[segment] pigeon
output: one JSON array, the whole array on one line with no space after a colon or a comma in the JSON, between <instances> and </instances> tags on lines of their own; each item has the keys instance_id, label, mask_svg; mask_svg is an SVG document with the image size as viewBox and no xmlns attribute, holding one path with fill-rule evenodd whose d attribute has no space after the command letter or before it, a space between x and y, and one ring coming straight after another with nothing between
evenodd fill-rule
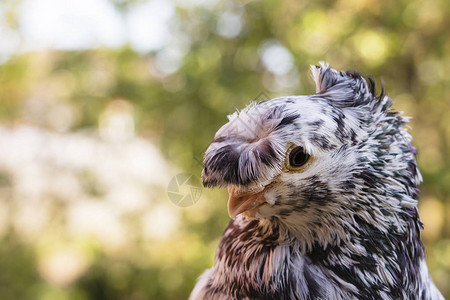
<instances>
[{"instance_id":1,"label":"pigeon","mask_svg":"<svg viewBox=\"0 0 450 300\"><path fill-rule=\"evenodd\" d=\"M416 163L416 149L411 143L412 139L406 128L409 118L392 109L393 100L385 95L383 87L377 94L374 78L361 75L358 71L337 71L322 61L319 66L310 66L316 88L314 95L280 97L266 101L254 102L243 109L228 116L228 122L219 129L204 155L202 182L205 187L226 187L229 193L228 212L232 219L225 230L217 248L214 265L200 276L190 296L190 300L205 299L444 299L432 281L426 264L424 248L419 234L423 227L417 209L421 176Z\"/></svg>"}]
</instances>

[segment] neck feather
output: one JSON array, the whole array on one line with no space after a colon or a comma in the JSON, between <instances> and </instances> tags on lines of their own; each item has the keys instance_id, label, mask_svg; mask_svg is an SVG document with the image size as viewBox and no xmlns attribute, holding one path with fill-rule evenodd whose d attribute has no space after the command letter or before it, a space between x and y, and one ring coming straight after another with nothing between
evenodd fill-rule
<instances>
[{"instance_id":1,"label":"neck feather","mask_svg":"<svg viewBox=\"0 0 450 300\"><path fill-rule=\"evenodd\" d=\"M416 209L410 209L401 214L405 225L402 232L398 231L387 232L372 225L361 217L353 218L358 225L358 231L354 228L347 234L348 238L341 238L335 233L336 242L313 240L305 240L312 237L309 233L303 236L301 231L293 230L290 225L275 219L253 220L240 216L230 222L217 249L213 280L210 285L235 291L237 298L249 295L264 297L272 293L279 295L280 291L287 297L300 293L311 293L311 291L324 295L330 295L330 290L319 287L323 285L345 287L342 291L343 295L383 297L388 296L408 296L405 291L412 290L404 287L418 285L420 278L419 274L424 257L423 245L420 240L420 224ZM240 289L231 289L238 284L240 282ZM299 290L294 289L302 285Z\"/></svg>"}]
</instances>

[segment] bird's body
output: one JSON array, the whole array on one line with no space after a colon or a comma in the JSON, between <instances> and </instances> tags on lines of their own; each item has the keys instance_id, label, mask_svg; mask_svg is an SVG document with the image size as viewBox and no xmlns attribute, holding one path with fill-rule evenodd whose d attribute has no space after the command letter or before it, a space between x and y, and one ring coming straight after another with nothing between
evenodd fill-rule
<instances>
[{"instance_id":1,"label":"bird's body","mask_svg":"<svg viewBox=\"0 0 450 300\"><path fill-rule=\"evenodd\" d=\"M227 227L218 247L214 266L202 275L189 299L444 299L431 281L425 261L424 248L420 238L421 223L417 211L418 188L421 178L415 159L415 149L404 126L408 120L390 109L393 100L383 95L375 96L373 81L368 84L359 74L338 72L324 65L312 68L317 93L310 96L284 97L249 105L246 109L230 116L230 121L220 129L205 154L205 166L202 176L204 186L227 186L230 194L228 209L233 219Z\"/></svg>"}]
</instances>

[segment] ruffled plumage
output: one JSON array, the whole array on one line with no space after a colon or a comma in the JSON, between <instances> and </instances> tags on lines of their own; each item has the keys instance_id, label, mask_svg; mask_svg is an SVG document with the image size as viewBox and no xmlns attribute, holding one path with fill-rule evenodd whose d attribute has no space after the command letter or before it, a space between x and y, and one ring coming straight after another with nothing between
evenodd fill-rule
<instances>
[{"instance_id":1,"label":"ruffled plumage","mask_svg":"<svg viewBox=\"0 0 450 300\"><path fill-rule=\"evenodd\" d=\"M391 109L392 100L382 93L376 96L374 82L371 78L368 83L358 72L339 72L324 64L310 67L316 86L316 95L283 97L253 104L229 117L229 122L220 129L205 154L202 178L205 186L231 187L244 191L261 190L270 186L270 191L265 194L266 203L249 215L241 214L231 221L224 233L216 253L215 265L201 276L189 299L443 299L430 278L425 261L424 248L420 238L421 224L417 210L418 188L422 179L415 160L415 149L411 144L411 138L404 127L408 119ZM304 167L297 169L289 168L287 158L293 146L301 146L311 159Z\"/></svg>"}]
</instances>

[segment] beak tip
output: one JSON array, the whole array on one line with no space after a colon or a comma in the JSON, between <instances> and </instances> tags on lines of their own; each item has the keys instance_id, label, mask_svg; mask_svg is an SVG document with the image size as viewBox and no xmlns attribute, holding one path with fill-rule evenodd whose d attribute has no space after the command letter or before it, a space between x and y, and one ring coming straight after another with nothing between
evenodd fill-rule
<instances>
[{"instance_id":1,"label":"beak tip","mask_svg":"<svg viewBox=\"0 0 450 300\"><path fill-rule=\"evenodd\" d=\"M235 218L237 214L236 213L236 208L232 208L230 205L230 199L227 204L229 205L227 205L228 215L229 215L231 219L234 219Z\"/></svg>"},{"instance_id":2,"label":"beak tip","mask_svg":"<svg viewBox=\"0 0 450 300\"><path fill-rule=\"evenodd\" d=\"M233 213L235 212L228 211L228 214L231 219L234 219L238 214Z\"/></svg>"}]
</instances>

